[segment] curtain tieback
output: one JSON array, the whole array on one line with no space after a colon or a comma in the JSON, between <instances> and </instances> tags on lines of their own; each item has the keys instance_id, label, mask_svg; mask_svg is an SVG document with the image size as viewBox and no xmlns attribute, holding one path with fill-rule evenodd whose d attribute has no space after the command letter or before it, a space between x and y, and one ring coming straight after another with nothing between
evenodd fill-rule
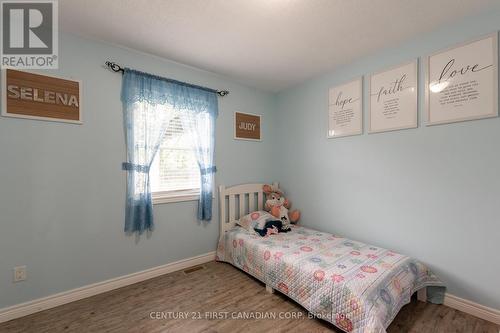
<instances>
[{"instance_id":1,"label":"curtain tieback","mask_svg":"<svg viewBox=\"0 0 500 333\"><path fill-rule=\"evenodd\" d=\"M211 167L200 169L200 173L202 176L205 175L215 173L217 170L216 166L211 166Z\"/></svg>"},{"instance_id":2,"label":"curtain tieback","mask_svg":"<svg viewBox=\"0 0 500 333\"><path fill-rule=\"evenodd\" d=\"M125 162L123 163L122 164L122 170L130 171L134 171L144 173L149 173L150 167L151 166L145 165L141 165Z\"/></svg>"}]
</instances>

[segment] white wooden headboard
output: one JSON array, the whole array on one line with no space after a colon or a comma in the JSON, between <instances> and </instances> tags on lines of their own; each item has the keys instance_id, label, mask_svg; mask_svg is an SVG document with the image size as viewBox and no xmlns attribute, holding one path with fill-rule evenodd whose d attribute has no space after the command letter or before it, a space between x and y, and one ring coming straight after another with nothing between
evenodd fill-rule
<instances>
[{"instance_id":1,"label":"white wooden headboard","mask_svg":"<svg viewBox=\"0 0 500 333\"><path fill-rule=\"evenodd\" d=\"M253 211L259 210L263 210L264 202L263 184L243 184L230 187L219 186L220 223L220 234L221 236L228 230L235 226L236 220L245 215ZM273 183L274 187L278 188L278 183Z\"/></svg>"}]
</instances>

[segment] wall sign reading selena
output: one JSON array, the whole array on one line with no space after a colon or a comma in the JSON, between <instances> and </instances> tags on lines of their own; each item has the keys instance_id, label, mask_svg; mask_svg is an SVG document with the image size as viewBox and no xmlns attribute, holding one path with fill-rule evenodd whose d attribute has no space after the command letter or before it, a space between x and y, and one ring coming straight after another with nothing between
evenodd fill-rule
<instances>
[{"instance_id":1,"label":"wall sign reading selena","mask_svg":"<svg viewBox=\"0 0 500 333\"><path fill-rule=\"evenodd\" d=\"M249 114L245 113L235 112L235 139L248 140L261 141L261 116L259 115Z\"/></svg>"},{"instance_id":2,"label":"wall sign reading selena","mask_svg":"<svg viewBox=\"0 0 500 333\"><path fill-rule=\"evenodd\" d=\"M31 119L67 122L81 124L81 82L49 76L10 69L5 69L2 73L2 115L5 116Z\"/></svg>"}]
</instances>

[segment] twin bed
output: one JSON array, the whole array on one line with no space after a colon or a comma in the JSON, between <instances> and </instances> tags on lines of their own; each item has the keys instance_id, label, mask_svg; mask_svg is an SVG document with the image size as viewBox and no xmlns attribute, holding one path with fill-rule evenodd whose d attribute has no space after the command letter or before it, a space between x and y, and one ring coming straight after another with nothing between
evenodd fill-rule
<instances>
[{"instance_id":1,"label":"twin bed","mask_svg":"<svg viewBox=\"0 0 500 333\"><path fill-rule=\"evenodd\" d=\"M271 292L277 290L296 301L314 315L331 323L346 332L384 332L402 307L409 302L413 293L417 292L419 300L424 301L428 300L427 289L434 291L432 302L441 304L444 293L444 285L426 266L412 258L378 247L300 226L293 226L290 232L264 237L251 233L237 225L237 219L256 210L262 210L264 202L263 184L245 184L227 188L220 185L219 192L221 231L216 260L229 263L253 276L266 284L266 289Z\"/></svg>"}]
</instances>

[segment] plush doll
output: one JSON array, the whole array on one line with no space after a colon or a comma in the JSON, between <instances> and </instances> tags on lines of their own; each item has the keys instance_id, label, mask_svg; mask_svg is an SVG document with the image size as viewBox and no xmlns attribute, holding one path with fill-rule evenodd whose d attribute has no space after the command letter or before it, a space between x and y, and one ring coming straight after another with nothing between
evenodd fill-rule
<instances>
[{"instance_id":1,"label":"plush doll","mask_svg":"<svg viewBox=\"0 0 500 333\"><path fill-rule=\"evenodd\" d=\"M263 229L258 229L256 228L254 229L260 236L265 237L282 232L287 232L290 230L286 229L287 230L283 229L282 224L282 222L278 220L271 220L267 222L266 223Z\"/></svg>"},{"instance_id":2,"label":"plush doll","mask_svg":"<svg viewBox=\"0 0 500 333\"><path fill-rule=\"evenodd\" d=\"M299 220L300 216L300 212L298 210L288 211L291 207L291 202L283 196L283 192L277 188L271 185L264 185L263 190L266 195L265 210L270 212L274 216L282 222L282 227L285 231L290 229L290 223L295 223Z\"/></svg>"}]
</instances>

